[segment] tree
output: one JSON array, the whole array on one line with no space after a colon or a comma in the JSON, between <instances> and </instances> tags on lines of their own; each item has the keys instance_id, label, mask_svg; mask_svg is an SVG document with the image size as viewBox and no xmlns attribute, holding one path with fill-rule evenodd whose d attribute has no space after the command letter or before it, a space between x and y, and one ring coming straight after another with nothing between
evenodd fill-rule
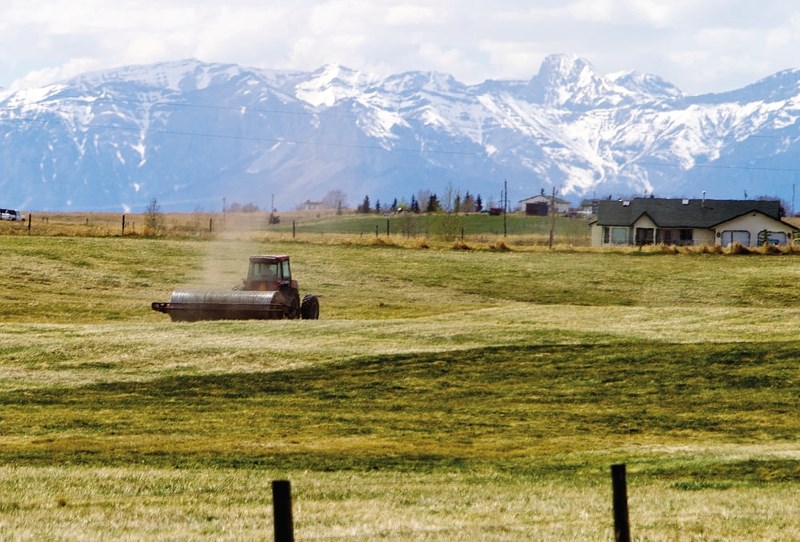
<instances>
[{"instance_id":1,"label":"tree","mask_svg":"<svg viewBox=\"0 0 800 542\"><path fill-rule=\"evenodd\" d=\"M339 190L331 190L322 198L323 207L329 209L336 209L338 213L343 207L347 207L347 198L343 191Z\"/></svg>"},{"instance_id":2,"label":"tree","mask_svg":"<svg viewBox=\"0 0 800 542\"><path fill-rule=\"evenodd\" d=\"M156 198L153 198L148 205L145 212L145 235L158 236L163 233L165 225L165 220L159 204Z\"/></svg>"},{"instance_id":3,"label":"tree","mask_svg":"<svg viewBox=\"0 0 800 542\"><path fill-rule=\"evenodd\" d=\"M376 214L380 214L381 212L381 205L380 200L376 200L375 210Z\"/></svg>"},{"instance_id":4,"label":"tree","mask_svg":"<svg viewBox=\"0 0 800 542\"><path fill-rule=\"evenodd\" d=\"M475 200L475 207L474 207L476 212L479 212L483 210L483 202L481 197L479 193Z\"/></svg>"},{"instance_id":5,"label":"tree","mask_svg":"<svg viewBox=\"0 0 800 542\"><path fill-rule=\"evenodd\" d=\"M431 194L426 207L425 212L428 213L433 213L438 212L441 208L436 194Z\"/></svg>"},{"instance_id":6,"label":"tree","mask_svg":"<svg viewBox=\"0 0 800 542\"><path fill-rule=\"evenodd\" d=\"M366 214L370 212L371 209L370 202L368 194L364 199L362 204L358 207L357 212Z\"/></svg>"},{"instance_id":7,"label":"tree","mask_svg":"<svg viewBox=\"0 0 800 542\"><path fill-rule=\"evenodd\" d=\"M425 212L426 209L431 196L431 191L422 189L418 191L416 195L416 199L419 210L418 212Z\"/></svg>"},{"instance_id":8,"label":"tree","mask_svg":"<svg viewBox=\"0 0 800 542\"><path fill-rule=\"evenodd\" d=\"M437 199L440 210L449 213L453 212L457 213L460 211L461 199L461 192L453 186L452 183L448 183L444 190L444 193L441 199Z\"/></svg>"},{"instance_id":9,"label":"tree","mask_svg":"<svg viewBox=\"0 0 800 542\"><path fill-rule=\"evenodd\" d=\"M461 212L470 213L476 211L476 205L475 198L468 192L466 192L465 196L461 204Z\"/></svg>"},{"instance_id":10,"label":"tree","mask_svg":"<svg viewBox=\"0 0 800 542\"><path fill-rule=\"evenodd\" d=\"M410 211L416 214L420 213L420 209L419 204L415 197L412 194L411 201L411 202L409 206Z\"/></svg>"}]
</instances>

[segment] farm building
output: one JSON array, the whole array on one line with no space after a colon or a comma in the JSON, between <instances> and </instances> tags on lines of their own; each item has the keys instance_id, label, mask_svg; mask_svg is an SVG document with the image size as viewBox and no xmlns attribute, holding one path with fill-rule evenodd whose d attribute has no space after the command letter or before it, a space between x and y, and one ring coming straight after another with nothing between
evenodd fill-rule
<instances>
[{"instance_id":1,"label":"farm building","mask_svg":"<svg viewBox=\"0 0 800 542\"><path fill-rule=\"evenodd\" d=\"M566 214L570 208L570 202L566 200L545 195L543 189L541 194L521 200L518 204L525 210L526 214L531 215L545 216L549 214L551 205L555 205L555 212L559 214Z\"/></svg>"},{"instance_id":2,"label":"farm building","mask_svg":"<svg viewBox=\"0 0 800 542\"><path fill-rule=\"evenodd\" d=\"M791 243L797 228L781 219L780 201L636 198L629 200L603 200L598 203L597 218L592 224L592 247L659 244L692 246L705 244L727 246L737 242L747 246L757 246L766 242L781 245Z\"/></svg>"}]
</instances>

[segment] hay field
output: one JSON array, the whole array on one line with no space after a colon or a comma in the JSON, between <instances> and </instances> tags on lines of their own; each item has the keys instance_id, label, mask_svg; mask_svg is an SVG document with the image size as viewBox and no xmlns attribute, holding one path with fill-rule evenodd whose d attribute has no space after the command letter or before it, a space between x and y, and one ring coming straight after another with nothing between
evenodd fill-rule
<instances>
[{"instance_id":1,"label":"hay field","mask_svg":"<svg viewBox=\"0 0 800 542\"><path fill-rule=\"evenodd\" d=\"M647 540L799 540L800 523L792 506L800 489L797 344L800 261L796 255L667 254L642 252L542 251L509 242L510 250L451 250L447 244L424 249L416 242L275 239L265 234L170 238L26 235L1 236L0 322L0 538L84 540L199 539L272 539L270 480L288 477L294 488L296 537L301 540L609 540L612 536L610 464L627 463L632 535ZM148 308L151 301L166 300L174 286L226 288L237 284L252 253L289 253L302 291L320 295L321 320L175 323Z\"/></svg>"}]
</instances>

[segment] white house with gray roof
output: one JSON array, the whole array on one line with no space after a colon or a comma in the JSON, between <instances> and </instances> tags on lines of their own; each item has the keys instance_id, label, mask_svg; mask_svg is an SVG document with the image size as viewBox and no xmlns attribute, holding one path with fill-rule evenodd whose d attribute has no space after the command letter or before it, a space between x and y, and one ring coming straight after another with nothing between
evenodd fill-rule
<instances>
[{"instance_id":1,"label":"white house with gray roof","mask_svg":"<svg viewBox=\"0 0 800 542\"><path fill-rule=\"evenodd\" d=\"M798 228L782 220L780 201L639 198L628 200L603 200L598 202L597 217L592 224L592 247L630 245L638 246L656 244L695 246L706 244L728 246L736 242L746 246L757 246L765 242L780 245L790 244Z\"/></svg>"}]
</instances>

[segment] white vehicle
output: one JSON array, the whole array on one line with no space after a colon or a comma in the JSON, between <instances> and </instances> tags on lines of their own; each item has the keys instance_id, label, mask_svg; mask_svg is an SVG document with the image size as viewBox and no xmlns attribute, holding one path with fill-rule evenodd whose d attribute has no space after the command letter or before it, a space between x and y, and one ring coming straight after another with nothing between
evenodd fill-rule
<instances>
[{"instance_id":1,"label":"white vehicle","mask_svg":"<svg viewBox=\"0 0 800 542\"><path fill-rule=\"evenodd\" d=\"M10 209L4 209L0 208L0 220L17 221L25 221L26 217L22 214L16 210Z\"/></svg>"}]
</instances>

